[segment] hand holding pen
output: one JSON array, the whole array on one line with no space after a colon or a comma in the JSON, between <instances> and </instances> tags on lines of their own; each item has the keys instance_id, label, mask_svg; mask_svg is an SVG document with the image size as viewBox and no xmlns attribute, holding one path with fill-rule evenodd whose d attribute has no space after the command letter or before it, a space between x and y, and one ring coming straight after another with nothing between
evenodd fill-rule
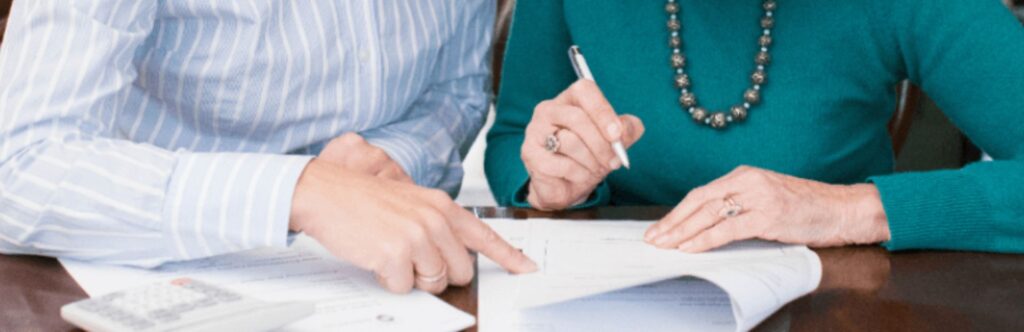
<instances>
[{"instance_id":1,"label":"hand holding pen","mask_svg":"<svg viewBox=\"0 0 1024 332\"><path fill-rule=\"evenodd\" d=\"M639 118L631 115L618 116L593 79L588 66L577 48L573 47L570 51L570 57L580 79L553 99L544 101L536 106L532 119L526 129L526 135L521 156L530 175L526 198L533 207L543 210L556 210L568 208L585 202L601 182L613 171L630 165L625 151L643 135L644 127Z\"/></svg>"}]
</instances>

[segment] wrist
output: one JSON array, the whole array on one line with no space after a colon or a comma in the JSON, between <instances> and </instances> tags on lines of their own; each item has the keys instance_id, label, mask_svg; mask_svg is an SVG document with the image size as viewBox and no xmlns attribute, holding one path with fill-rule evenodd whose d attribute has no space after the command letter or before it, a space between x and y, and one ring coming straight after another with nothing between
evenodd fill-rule
<instances>
[{"instance_id":1,"label":"wrist","mask_svg":"<svg viewBox=\"0 0 1024 332\"><path fill-rule=\"evenodd\" d=\"M300 175L299 179L293 192L289 223L289 230L295 232L303 232L309 230L309 221L314 213L317 197L316 193L317 187L320 183L316 180L318 173L322 172L325 165L315 157L306 166Z\"/></svg>"},{"instance_id":2,"label":"wrist","mask_svg":"<svg viewBox=\"0 0 1024 332\"><path fill-rule=\"evenodd\" d=\"M849 206L844 228L852 231L853 237L844 240L848 244L873 244L888 241L890 237L887 217L877 187L873 184L856 184L848 187L850 193L848 202Z\"/></svg>"}]
</instances>

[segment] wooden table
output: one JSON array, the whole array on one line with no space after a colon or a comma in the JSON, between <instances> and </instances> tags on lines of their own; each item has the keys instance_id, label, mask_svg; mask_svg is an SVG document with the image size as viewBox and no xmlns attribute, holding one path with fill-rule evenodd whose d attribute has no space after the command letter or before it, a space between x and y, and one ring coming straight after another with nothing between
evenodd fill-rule
<instances>
[{"instance_id":1,"label":"wooden table","mask_svg":"<svg viewBox=\"0 0 1024 332\"><path fill-rule=\"evenodd\" d=\"M816 291L785 306L756 329L763 331L905 331L909 330L1002 331L1024 331L1024 255L922 251L891 254L877 247L852 247L816 250L823 262L823 282ZM72 330L59 316L59 306L87 296L55 260L49 258L0 255L0 331L51 331ZM669 210L659 207L617 207L562 213L548 213L519 209L473 208L480 217L526 218L533 217L576 219L657 219ZM444 300L470 313L476 313L476 284L470 287L450 289L441 296Z\"/></svg>"}]
</instances>

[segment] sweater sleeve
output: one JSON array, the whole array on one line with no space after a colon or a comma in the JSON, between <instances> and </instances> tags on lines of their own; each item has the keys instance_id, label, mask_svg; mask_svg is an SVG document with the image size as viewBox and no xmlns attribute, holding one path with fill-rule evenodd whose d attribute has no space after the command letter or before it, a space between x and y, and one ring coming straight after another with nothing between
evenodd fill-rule
<instances>
[{"instance_id":1,"label":"sweater sleeve","mask_svg":"<svg viewBox=\"0 0 1024 332\"><path fill-rule=\"evenodd\" d=\"M548 0L520 0L516 5L503 65L501 88L497 102L495 123L488 135L488 147L486 151L485 170L491 188L499 205L508 206L529 207L523 194L529 177L520 157L520 150L524 140L524 131L532 116L534 107L542 101L553 98L577 79L566 54L572 43L571 37L565 23L562 1ZM590 200L577 208L596 205L607 201L610 193L606 184L602 183Z\"/></svg>"},{"instance_id":2,"label":"sweater sleeve","mask_svg":"<svg viewBox=\"0 0 1024 332\"><path fill-rule=\"evenodd\" d=\"M884 244L889 250L920 249L945 249L1002 252L1024 252L1024 146L1024 58L1024 27L997 1L919 0L891 1L893 13L890 27L903 58L907 77L925 90L960 129L985 151L994 157L995 161L976 163L957 170L897 174L872 178L879 189L889 222L891 240Z\"/></svg>"}]
</instances>

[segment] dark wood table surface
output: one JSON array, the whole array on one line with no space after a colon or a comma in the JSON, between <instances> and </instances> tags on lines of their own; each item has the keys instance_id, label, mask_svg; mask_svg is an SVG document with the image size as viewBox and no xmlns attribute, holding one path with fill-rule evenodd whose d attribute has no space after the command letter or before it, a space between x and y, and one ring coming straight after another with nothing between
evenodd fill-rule
<instances>
[{"instance_id":1,"label":"dark wood table surface","mask_svg":"<svg viewBox=\"0 0 1024 332\"><path fill-rule=\"evenodd\" d=\"M824 268L822 283L816 291L785 306L755 329L765 331L1024 331L1024 255L926 251L891 253L877 247L850 247L815 250L821 258ZM60 305L87 297L54 258L0 255L0 331L65 331L74 329L59 318ZM669 210L659 207L615 207L572 212L550 213L519 209L473 208L479 216L517 218L537 217L575 219L626 219L655 220ZM446 301L470 313L476 314L477 296L475 283L472 287L450 289L440 296Z\"/></svg>"}]
</instances>

